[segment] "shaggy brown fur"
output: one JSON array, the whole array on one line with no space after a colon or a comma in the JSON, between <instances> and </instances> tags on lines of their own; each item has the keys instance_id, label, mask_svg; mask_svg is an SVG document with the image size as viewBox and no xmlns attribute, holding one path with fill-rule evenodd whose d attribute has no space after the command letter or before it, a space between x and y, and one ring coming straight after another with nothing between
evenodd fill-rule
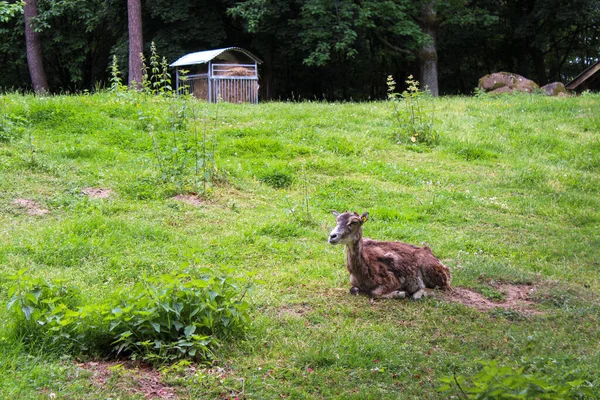
<instances>
[{"instance_id":1,"label":"shaggy brown fur","mask_svg":"<svg viewBox=\"0 0 600 400\"><path fill-rule=\"evenodd\" d=\"M450 273L449 268L442 264L433 254L429 247L419 247L409 244L398 242L377 241L362 237L362 225L368 220L368 213L361 214L346 212L341 214L335 211L331 211L336 217L337 225L329 235L329 244L346 244L346 265L350 274L351 290L352 294L364 293L374 298L402 298L410 296L414 299L420 299L424 294L424 288L439 288L445 290L450 289Z\"/></svg>"}]
</instances>

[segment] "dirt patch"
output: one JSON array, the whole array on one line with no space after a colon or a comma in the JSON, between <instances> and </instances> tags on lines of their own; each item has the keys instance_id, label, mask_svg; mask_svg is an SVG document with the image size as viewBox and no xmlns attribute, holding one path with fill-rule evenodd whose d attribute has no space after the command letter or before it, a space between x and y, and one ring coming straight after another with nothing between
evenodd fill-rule
<instances>
[{"instance_id":1,"label":"dirt patch","mask_svg":"<svg viewBox=\"0 0 600 400\"><path fill-rule=\"evenodd\" d=\"M114 192L110 189L104 188L98 188L90 187L82 189L82 193L89 197L90 198L106 198L110 197L113 193Z\"/></svg>"},{"instance_id":2,"label":"dirt patch","mask_svg":"<svg viewBox=\"0 0 600 400\"><path fill-rule=\"evenodd\" d=\"M12 204L16 206L25 210L28 215L37 216L46 215L49 211L43 208L35 201L26 199L19 198L14 200L13 200Z\"/></svg>"},{"instance_id":3,"label":"dirt patch","mask_svg":"<svg viewBox=\"0 0 600 400\"><path fill-rule=\"evenodd\" d=\"M278 313L279 317L287 316L298 317L302 317L306 313L312 311L311 307L305 304L296 304L292 305L285 305L279 308Z\"/></svg>"},{"instance_id":4,"label":"dirt patch","mask_svg":"<svg viewBox=\"0 0 600 400\"><path fill-rule=\"evenodd\" d=\"M487 311L498 308L506 310L514 310L526 314L537 315L543 312L536 310L534 302L530 300L536 289L534 285L519 285L503 284L496 287L495 289L504 294L506 299L500 302L489 300L479 293L470 289L459 287L455 287L449 292L443 294L443 298L451 302L460 303L466 306L474 308L481 311Z\"/></svg>"},{"instance_id":5,"label":"dirt patch","mask_svg":"<svg viewBox=\"0 0 600 400\"><path fill-rule=\"evenodd\" d=\"M145 365L132 362L126 362L120 363L116 362L96 361L83 363L76 363L77 366L91 373L91 379L94 385L102 389L106 389L115 388L133 395L142 395L147 399L178 399L179 395L174 388L162 382L160 372Z\"/></svg>"},{"instance_id":6,"label":"dirt patch","mask_svg":"<svg viewBox=\"0 0 600 400\"><path fill-rule=\"evenodd\" d=\"M204 200L199 196L194 194L180 194L173 197L174 200L179 201L195 206L200 206L204 204Z\"/></svg>"}]
</instances>

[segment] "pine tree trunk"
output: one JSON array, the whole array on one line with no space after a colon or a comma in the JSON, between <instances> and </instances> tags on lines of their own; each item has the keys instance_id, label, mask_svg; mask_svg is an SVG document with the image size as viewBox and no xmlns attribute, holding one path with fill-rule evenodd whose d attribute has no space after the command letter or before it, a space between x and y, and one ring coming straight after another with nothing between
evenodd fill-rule
<instances>
[{"instance_id":1,"label":"pine tree trunk","mask_svg":"<svg viewBox=\"0 0 600 400\"><path fill-rule=\"evenodd\" d=\"M43 63L41 40L39 34L33 30L31 23L31 19L38 16L37 5L35 0L27 0L23 8L25 24L25 31L26 51L28 66L32 83L33 89L36 94L41 94L48 93L49 89Z\"/></svg>"},{"instance_id":2,"label":"pine tree trunk","mask_svg":"<svg viewBox=\"0 0 600 400\"><path fill-rule=\"evenodd\" d=\"M128 14L129 49L129 67L128 86L132 89L140 89L142 85L142 60L143 44L142 23L141 0L127 0Z\"/></svg>"},{"instance_id":3,"label":"pine tree trunk","mask_svg":"<svg viewBox=\"0 0 600 400\"><path fill-rule=\"evenodd\" d=\"M437 18L435 8L435 2L433 1L423 5L419 20L423 31L431 40L423 47L419 53L421 88L425 89L426 86L433 96L439 96L438 79L438 64L436 43L437 25Z\"/></svg>"}]
</instances>

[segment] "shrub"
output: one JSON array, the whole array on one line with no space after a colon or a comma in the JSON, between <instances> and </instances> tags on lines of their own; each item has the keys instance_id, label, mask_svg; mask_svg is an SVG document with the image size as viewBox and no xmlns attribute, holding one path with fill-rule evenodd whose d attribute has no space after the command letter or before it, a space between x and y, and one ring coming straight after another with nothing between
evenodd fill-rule
<instances>
[{"instance_id":1,"label":"shrub","mask_svg":"<svg viewBox=\"0 0 600 400\"><path fill-rule=\"evenodd\" d=\"M25 343L50 345L61 350L69 349L73 351L86 347L81 341L84 335L77 318L88 311L78 310L80 301L76 288L68 286L61 281L50 282L41 278L36 279L26 275L26 268L8 279L14 283L8 290L9 301L6 308L12 312L12 316L15 323L16 332Z\"/></svg>"},{"instance_id":2,"label":"shrub","mask_svg":"<svg viewBox=\"0 0 600 400\"><path fill-rule=\"evenodd\" d=\"M525 367L517 368L506 366L499 366L496 361L482 361L482 369L469 381L462 375L440 378L443 385L437 391L448 394L456 393L462 398L475 399L565 399L592 395L591 390L584 385L586 381L578 379L562 383L551 382L546 378L528 372Z\"/></svg>"},{"instance_id":3,"label":"shrub","mask_svg":"<svg viewBox=\"0 0 600 400\"><path fill-rule=\"evenodd\" d=\"M209 358L213 347L219 345L220 340L243 333L249 322L248 309L250 304L244 300L244 296L249 287L243 279L235 279L222 272L216 274L207 269L184 270L143 281L137 284L123 297L116 299L110 310L104 311L104 320L109 323L109 330L115 337L114 350L118 355L122 352L151 361L173 360L185 357Z\"/></svg>"},{"instance_id":4,"label":"shrub","mask_svg":"<svg viewBox=\"0 0 600 400\"><path fill-rule=\"evenodd\" d=\"M17 115L0 115L0 143L7 143L22 136L25 131L26 119Z\"/></svg>"},{"instance_id":5,"label":"shrub","mask_svg":"<svg viewBox=\"0 0 600 400\"><path fill-rule=\"evenodd\" d=\"M418 82L410 75L406 81L407 89L401 93L395 92L396 83L392 76L388 76L387 82L388 90L388 100L393 104L394 108L393 116L397 123L397 132L396 141L401 142L405 140L414 143L422 143L430 146L435 145L439 142L439 133L435 130L434 125L433 113L425 107L424 102L428 92L420 90Z\"/></svg>"},{"instance_id":6,"label":"shrub","mask_svg":"<svg viewBox=\"0 0 600 400\"><path fill-rule=\"evenodd\" d=\"M291 186L293 182L293 176L286 172L277 170L269 171L263 173L259 178L260 181L274 188L279 189L287 188Z\"/></svg>"},{"instance_id":7,"label":"shrub","mask_svg":"<svg viewBox=\"0 0 600 400\"><path fill-rule=\"evenodd\" d=\"M204 268L194 269L185 269L140 281L133 287L112 296L108 301L95 304L82 305L77 290L62 283L31 278L25 275L25 269L9 279L14 282L9 291L10 298L7 307L11 312L17 335L27 343L74 354L86 353L122 356L127 355L133 359L140 358L153 363L160 363L188 357L201 360L211 358L213 349L224 340L243 334L249 323L249 305L244 296L252 288L246 277L234 278L230 276L231 270L226 269L214 271Z\"/></svg>"}]
</instances>

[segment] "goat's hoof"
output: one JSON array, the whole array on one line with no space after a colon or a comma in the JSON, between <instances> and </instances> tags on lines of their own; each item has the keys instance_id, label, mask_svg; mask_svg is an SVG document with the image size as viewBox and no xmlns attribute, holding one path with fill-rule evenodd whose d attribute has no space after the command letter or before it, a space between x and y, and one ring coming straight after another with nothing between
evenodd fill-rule
<instances>
[{"instance_id":1,"label":"goat's hoof","mask_svg":"<svg viewBox=\"0 0 600 400\"><path fill-rule=\"evenodd\" d=\"M410 297L414 300L418 300L422 299L425 295L426 294L422 292L418 292L414 294Z\"/></svg>"},{"instance_id":2,"label":"goat's hoof","mask_svg":"<svg viewBox=\"0 0 600 400\"><path fill-rule=\"evenodd\" d=\"M360 289L357 287L351 287L350 290L350 294L353 295L359 295L360 293Z\"/></svg>"}]
</instances>

